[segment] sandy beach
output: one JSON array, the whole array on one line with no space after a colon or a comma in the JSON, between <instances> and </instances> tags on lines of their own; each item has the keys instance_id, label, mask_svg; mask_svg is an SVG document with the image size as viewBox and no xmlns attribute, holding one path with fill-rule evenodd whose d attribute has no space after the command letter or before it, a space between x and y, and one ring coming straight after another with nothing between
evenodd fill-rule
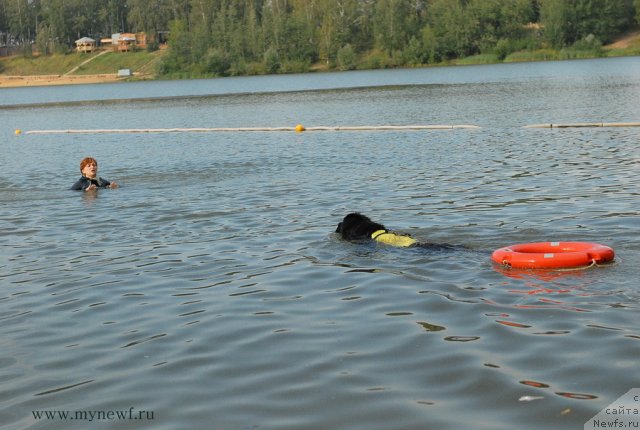
<instances>
[{"instance_id":1,"label":"sandy beach","mask_svg":"<svg viewBox=\"0 0 640 430\"><path fill-rule=\"evenodd\" d=\"M26 76L16 76L0 75L0 88L35 86L66 85L79 84L91 84L116 82L123 79L115 74L97 74L95 75L48 75Z\"/></svg>"}]
</instances>

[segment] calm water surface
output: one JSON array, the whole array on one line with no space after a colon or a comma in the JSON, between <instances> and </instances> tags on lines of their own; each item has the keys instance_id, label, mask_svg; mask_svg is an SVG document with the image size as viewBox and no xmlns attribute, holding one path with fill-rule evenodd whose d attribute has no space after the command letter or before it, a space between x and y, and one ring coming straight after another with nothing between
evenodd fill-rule
<instances>
[{"instance_id":1,"label":"calm water surface","mask_svg":"<svg viewBox=\"0 0 640 430\"><path fill-rule=\"evenodd\" d=\"M153 428L158 429L582 429L585 422L640 382L638 190L640 183L640 128L525 129L521 126L538 123L640 121L640 57L586 61L203 80L0 90L0 427L11 429ZM490 263L491 250L514 242L575 240L605 243L617 250L616 265L553 273L504 271ZM298 122L309 127L343 125L474 124L477 130L327 132L108 134L14 134L14 130L134 128L294 126ZM440 252L344 242L331 233L343 215L356 210L421 240L465 245L468 249ZM88 154L100 160L99 175L122 184L120 189L85 193L67 190L78 177L78 161ZM35 413L56 413L52 420Z\"/></svg>"}]
</instances>

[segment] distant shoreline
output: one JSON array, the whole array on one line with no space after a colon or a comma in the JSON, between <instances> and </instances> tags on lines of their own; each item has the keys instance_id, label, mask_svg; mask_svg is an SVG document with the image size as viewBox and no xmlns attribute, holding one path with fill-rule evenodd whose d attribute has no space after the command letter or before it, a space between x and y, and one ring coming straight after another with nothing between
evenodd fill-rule
<instances>
[{"instance_id":1,"label":"distant shoreline","mask_svg":"<svg viewBox=\"0 0 640 430\"><path fill-rule=\"evenodd\" d=\"M133 72L132 76L126 77L120 76L116 73L88 74L77 75L73 74L22 75L8 75L0 74L0 89L5 88L51 86L71 85L78 84L96 84L146 80L156 80L162 78L150 73ZM553 58L548 59L531 57L530 58L507 62L501 61L483 61L483 58L471 57L458 60L454 62L427 65L419 67L450 67L495 64L507 64L525 62L561 61L570 60L582 60L600 58L617 58L629 56L638 56L637 52L626 55L619 55L599 57L595 56L589 57L590 56L563 59ZM315 70L302 73L308 73L319 72L320 68ZM206 77L194 77L190 79L202 79ZM324 70L324 72L332 72L338 70ZM640 39L640 34L636 33L636 37ZM369 70L378 70L376 69L366 69Z\"/></svg>"},{"instance_id":2,"label":"distant shoreline","mask_svg":"<svg viewBox=\"0 0 640 430\"><path fill-rule=\"evenodd\" d=\"M132 77L124 77L120 76L116 73L108 74L91 74L75 75L59 74L37 75L6 75L0 74L0 90L4 88L34 87L71 85L84 84L97 84L123 82L131 81ZM470 61L470 62L461 62L457 64L453 63L432 65L422 67L450 67L495 64L509 64L500 62L491 62L487 63ZM134 72L133 74L134 80L153 80L162 79L150 74L142 74ZM553 61L555 60L531 60L526 62ZM202 79L196 77L192 79ZM330 73L334 71L325 71Z\"/></svg>"},{"instance_id":3,"label":"distant shoreline","mask_svg":"<svg viewBox=\"0 0 640 430\"><path fill-rule=\"evenodd\" d=\"M90 62L95 66L85 70L85 72L113 71L112 62L100 60L94 61L97 57L102 57L102 52L87 59L84 54L77 56L77 60L71 64L64 61L60 63L66 65L64 70L59 67L27 67L28 73L35 73L31 75L18 75L26 68L16 67L0 67L6 74L0 73L0 88L29 87L124 82L134 80L147 80L164 79L150 72L150 66L161 58L163 49L151 54L144 52L135 52L125 57L118 57L118 62L123 62L120 68L127 68L133 70L133 78L119 76L115 73L74 74L76 70ZM477 55L458 59L443 63L422 65L417 67L431 67L510 63L515 62L530 62L596 58L602 58L596 55L580 55L581 51L571 52L575 57L568 57L559 50L544 50L517 52L513 53L507 58L512 57L510 61L501 60L494 54ZM640 31L636 30L623 35L615 42L602 47L601 55L605 58L640 55ZM332 71L317 64L312 66L306 73ZM49 73L58 72L60 74L35 74L45 70ZM191 76L192 79L206 78L206 76ZM173 79L169 75L165 79ZM4 62L6 58L0 58Z\"/></svg>"}]
</instances>

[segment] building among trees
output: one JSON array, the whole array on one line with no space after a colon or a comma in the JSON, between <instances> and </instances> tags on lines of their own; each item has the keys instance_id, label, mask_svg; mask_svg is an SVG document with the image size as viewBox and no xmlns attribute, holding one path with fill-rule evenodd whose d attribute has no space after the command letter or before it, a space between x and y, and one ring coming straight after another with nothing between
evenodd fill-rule
<instances>
[{"instance_id":1,"label":"building among trees","mask_svg":"<svg viewBox=\"0 0 640 430\"><path fill-rule=\"evenodd\" d=\"M93 52L96 48L96 42L94 39L87 37L83 37L75 41L76 49L77 52L87 53L89 52Z\"/></svg>"}]
</instances>

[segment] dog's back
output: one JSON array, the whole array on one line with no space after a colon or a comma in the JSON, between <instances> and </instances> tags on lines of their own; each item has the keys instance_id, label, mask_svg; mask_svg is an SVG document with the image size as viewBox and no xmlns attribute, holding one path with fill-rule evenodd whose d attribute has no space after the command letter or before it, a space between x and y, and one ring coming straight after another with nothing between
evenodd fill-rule
<instances>
[{"instance_id":1,"label":"dog's back","mask_svg":"<svg viewBox=\"0 0 640 430\"><path fill-rule=\"evenodd\" d=\"M440 244L419 242L410 236L395 233L386 229L384 225L375 222L366 216L359 213L356 212L347 214L336 228L336 233L340 234L342 239L352 241L372 240L389 245L401 247L419 247L434 250L444 250L463 249L465 248L444 243Z\"/></svg>"},{"instance_id":2,"label":"dog's back","mask_svg":"<svg viewBox=\"0 0 640 430\"><path fill-rule=\"evenodd\" d=\"M401 247L407 247L417 244L416 240L407 235L401 235L388 231L383 224L374 222L366 216L359 213L349 213L337 227L336 232L341 234L343 239L352 241L367 240L372 240L389 245Z\"/></svg>"}]
</instances>

